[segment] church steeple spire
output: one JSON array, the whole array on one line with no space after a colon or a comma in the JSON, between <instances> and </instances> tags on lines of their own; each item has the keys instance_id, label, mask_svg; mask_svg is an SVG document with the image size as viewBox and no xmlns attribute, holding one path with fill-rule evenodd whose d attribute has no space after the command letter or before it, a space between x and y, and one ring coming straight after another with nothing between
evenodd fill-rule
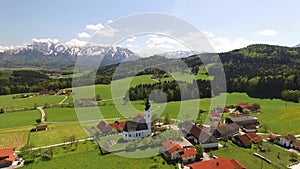
<instances>
[{"instance_id":1,"label":"church steeple spire","mask_svg":"<svg viewBox=\"0 0 300 169\"><path fill-rule=\"evenodd\" d=\"M151 105L148 97L145 104L145 111L148 111L150 109Z\"/></svg>"},{"instance_id":2,"label":"church steeple spire","mask_svg":"<svg viewBox=\"0 0 300 169\"><path fill-rule=\"evenodd\" d=\"M151 117L152 119L151 114L151 108L150 110L151 105L148 97L145 104L145 106L144 117L147 125L149 134L151 133Z\"/></svg>"}]
</instances>

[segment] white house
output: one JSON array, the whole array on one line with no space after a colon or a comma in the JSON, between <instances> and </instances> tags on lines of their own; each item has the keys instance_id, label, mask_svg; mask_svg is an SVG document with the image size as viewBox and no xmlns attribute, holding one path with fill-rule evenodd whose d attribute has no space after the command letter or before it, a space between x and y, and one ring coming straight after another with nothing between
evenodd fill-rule
<instances>
[{"instance_id":1,"label":"white house","mask_svg":"<svg viewBox=\"0 0 300 169\"><path fill-rule=\"evenodd\" d=\"M283 146L288 148L292 148L298 150L300 150L300 143L299 143L294 135L288 134L289 135L284 135L279 137L279 142L277 143Z\"/></svg>"},{"instance_id":2,"label":"white house","mask_svg":"<svg viewBox=\"0 0 300 169\"><path fill-rule=\"evenodd\" d=\"M141 116L137 116L132 120L126 121L126 123L123 129L123 139L126 140L132 140L138 138L143 138L149 136L151 133L151 113L150 106L151 106L149 101L147 98L147 101L145 105L145 109L143 117Z\"/></svg>"},{"instance_id":3,"label":"white house","mask_svg":"<svg viewBox=\"0 0 300 169\"><path fill-rule=\"evenodd\" d=\"M187 136L185 136L191 143L191 141L195 144L201 144L202 147L206 149L214 149L218 148L218 139L210 133L202 126L202 127L192 123L188 121L186 121L182 123L182 132Z\"/></svg>"}]
</instances>

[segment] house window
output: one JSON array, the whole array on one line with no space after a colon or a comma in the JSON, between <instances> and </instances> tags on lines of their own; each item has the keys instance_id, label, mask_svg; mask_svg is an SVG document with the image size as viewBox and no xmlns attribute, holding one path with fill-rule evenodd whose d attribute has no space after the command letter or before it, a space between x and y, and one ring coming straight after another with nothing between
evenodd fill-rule
<instances>
[{"instance_id":1,"label":"house window","mask_svg":"<svg viewBox=\"0 0 300 169\"><path fill-rule=\"evenodd\" d=\"M131 134L129 134L129 137L131 137Z\"/></svg>"},{"instance_id":2,"label":"house window","mask_svg":"<svg viewBox=\"0 0 300 169\"><path fill-rule=\"evenodd\" d=\"M139 138L141 135L141 133L139 133Z\"/></svg>"},{"instance_id":3,"label":"house window","mask_svg":"<svg viewBox=\"0 0 300 169\"><path fill-rule=\"evenodd\" d=\"M125 134L125 137L127 137L127 134Z\"/></svg>"},{"instance_id":4,"label":"house window","mask_svg":"<svg viewBox=\"0 0 300 169\"><path fill-rule=\"evenodd\" d=\"M136 133L136 138L138 135L138 133Z\"/></svg>"}]
</instances>

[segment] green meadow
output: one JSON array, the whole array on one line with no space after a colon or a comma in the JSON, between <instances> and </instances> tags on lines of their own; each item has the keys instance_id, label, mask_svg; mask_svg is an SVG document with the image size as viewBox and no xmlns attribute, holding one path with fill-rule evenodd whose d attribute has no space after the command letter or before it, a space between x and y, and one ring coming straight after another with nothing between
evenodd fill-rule
<instances>
[{"instance_id":1,"label":"green meadow","mask_svg":"<svg viewBox=\"0 0 300 169\"><path fill-rule=\"evenodd\" d=\"M277 99L264 99L252 98L244 93L231 93L226 95L226 105L235 105L241 102L251 103L249 104L258 103L261 107L261 114L250 114L259 118L259 123L267 125L270 131L280 134L288 134L286 133L296 134L300 134L300 104L298 103L287 102ZM112 101L106 103L106 105L99 106L95 108L84 107L76 108L76 110L82 116L79 116L81 120L88 120L106 118L115 118L132 117L136 114L143 113L144 105L143 101L132 102L132 106L128 103L124 106L122 99L112 104ZM211 98L203 98L198 100L192 100L177 102L170 102L163 104L152 103L153 114L164 117L168 113L171 118L184 120L187 119L195 119L199 110L209 111L210 109L218 106L211 105ZM55 122L60 122L77 121L76 111L72 108L49 108L45 110L47 114L48 121ZM92 111L97 111L97 113L101 112L101 115L97 115L93 116L90 112ZM207 116L204 112L202 122L206 121ZM223 96L219 96L215 99L223 98Z\"/></svg>"},{"instance_id":2,"label":"green meadow","mask_svg":"<svg viewBox=\"0 0 300 169\"><path fill-rule=\"evenodd\" d=\"M60 143L62 143L64 138L71 137L69 136L75 135L76 139L81 139L86 138L88 137L86 133L78 122L70 122L72 123L67 123L49 124L48 126L48 130L30 133L29 140L28 142L33 145L37 147L42 146Z\"/></svg>"},{"instance_id":3,"label":"green meadow","mask_svg":"<svg viewBox=\"0 0 300 169\"><path fill-rule=\"evenodd\" d=\"M12 112L8 112L1 114L0 115L0 129L3 128L18 127L20 126L33 125L36 123L36 119L40 119L41 117L40 111L38 110L30 110L28 111L22 111Z\"/></svg>"},{"instance_id":4,"label":"green meadow","mask_svg":"<svg viewBox=\"0 0 300 169\"><path fill-rule=\"evenodd\" d=\"M291 153L287 151L273 145L267 142L262 143L262 147L263 147L268 150L265 152L259 152L258 148L254 145L253 144L251 149L247 149L239 147L236 145L230 142L226 143L227 148L221 148L217 150L211 152L212 154L217 156L218 157L223 157L231 159L235 159L239 161L245 166L250 169L262 168L261 167L262 164L263 168L274 169L283 168L287 168L286 166L292 162L288 160L290 159L289 155ZM254 151L255 152L259 154L272 161L272 163L270 164L253 155ZM278 153L280 154L280 158L278 158Z\"/></svg>"},{"instance_id":5,"label":"green meadow","mask_svg":"<svg viewBox=\"0 0 300 169\"><path fill-rule=\"evenodd\" d=\"M7 147L15 147L18 149L22 148L23 146L27 144L29 132L33 127L32 125L28 125L30 126L25 126L6 128L1 128L0 131L0 148Z\"/></svg>"},{"instance_id":6,"label":"green meadow","mask_svg":"<svg viewBox=\"0 0 300 169\"><path fill-rule=\"evenodd\" d=\"M71 151L67 151L60 147L55 148L55 152L52 159L48 161L43 161L39 159L35 159L35 162L24 166L23 169L38 169L42 168L46 169L61 168L82 168L99 169L97 168L106 169L116 168L133 169L148 168L171 169L177 168L177 166L169 165L159 156L152 157L146 158L130 158L119 156L112 154L104 155L100 155L100 153L96 146L91 141L87 141L82 143L79 143L75 151L73 147Z\"/></svg>"},{"instance_id":7,"label":"green meadow","mask_svg":"<svg viewBox=\"0 0 300 169\"><path fill-rule=\"evenodd\" d=\"M20 94L15 94L13 95L8 95L0 96L0 108L9 109L27 108L31 108L35 106L43 106L46 104L44 103L51 104L56 104L60 102L60 101L64 99L64 96L48 95L38 95L25 98L15 98L13 97L18 95Z\"/></svg>"}]
</instances>

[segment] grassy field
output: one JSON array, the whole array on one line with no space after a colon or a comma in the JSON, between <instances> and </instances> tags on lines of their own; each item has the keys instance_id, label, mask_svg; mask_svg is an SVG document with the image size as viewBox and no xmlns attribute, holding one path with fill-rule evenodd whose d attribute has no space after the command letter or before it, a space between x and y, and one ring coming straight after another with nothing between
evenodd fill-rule
<instances>
[{"instance_id":1,"label":"grassy field","mask_svg":"<svg viewBox=\"0 0 300 169\"><path fill-rule=\"evenodd\" d=\"M176 72L172 73L173 77L164 78L160 79L151 79L152 75L146 75L131 77L124 78L119 80L115 80L110 83L112 84L106 85L102 84L91 86L78 87L74 89L76 96L76 97L80 98L85 97L91 97L93 93L98 94L103 98L101 99L110 99L112 98L123 97L128 89L135 86L139 84L151 84L156 83L160 81L172 81L175 79L178 81L182 81L192 83L193 80L196 79L208 80L213 79L202 72L204 71L199 71L199 72L196 76L185 73ZM111 91L113 91L113 96L111 92Z\"/></svg>"},{"instance_id":2,"label":"grassy field","mask_svg":"<svg viewBox=\"0 0 300 169\"><path fill-rule=\"evenodd\" d=\"M62 100L63 100L64 96L47 95L43 96L34 96L26 98L17 98L13 99L14 96L17 96L15 95L7 95L3 96L0 96L0 108L8 109L27 108L31 108L35 106L44 106L45 103L49 104L53 104L58 103Z\"/></svg>"},{"instance_id":3,"label":"grassy field","mask_svg":"<svg viewBox=\"0 0 300 169\"><path fill-rule=\"evenodd\" d=\"M33 125L36 123L36 119L40 119L41 117L39 110L31 110L29 111L22 111L12 112L8 113L0 114L0 129L3 128L17 127L20 126Z\"/></svg>"},{"instance_id":4,"label":"grassy field","mask_svg":"<svg viewBox=\"0 0 300 169\"><path fill-rule=\"evenodd\" d=\"M76 121L78 120L75 112L74 108L62 108L52 107L54 108L49 108L45 109L45 110L47 117L47 121L50 122L63 122Z\"/></svg>"},{"instance_id":5,"label":"grassy field","mask_svg":"<svg viewBox=\"0 0 300 169\"><path fill-rule=\"evenodd\" d=\"M132 158L128 158L119 156L112 154L104 155L100 155L99 149L95 149L95 145L88 142L84 143L79 143L78 147L75 151L71 151L67 152L60 148L56 148L54 158L48 161L35 160L35 163L32 163L23 167L25 169L38 169L42 168L44 169L63 168L67 169L72 168L82 168L99 169L97 168L106 169L113 169L117 168L132 169L148 168L155 167L161 169L176 169L176 167L166 164L162 158L158 156L151 158L137 158L139 159Z\"/></svg>"},{"instance_id":6,"label":"grassy field","mask_svg":"<svg viewBox=\"0 0 300 169\"><path fill-rule=\"evenodd\" d=\"M37 147L39 146L43 146L48 145L55 144L63 142L63 139L72 135L75 135L77 140L78 139L86 138L88 137L84 130L82 129L81 125L77 122L74 122L70 123L50 124L48 126L48 130L44 131L30 133L30 136L29 143Z\"/></svg>"},{"instance_id":7,"label":"grassy field","mask_svg":"<svg viewBox=\"0 0 300 169\"><path fill-rule=\"evenodd\" d=\"M24 146L27 142L28 140L28 136L29 132L33 126L29 125L31 126L25 126L9 128L4 128L0 129L0 148L7 147L15 147L18 149L19 149Z\"/></svg>"},{"instance_id":8,"label":"grassy field","mask_svg":"<svg viewBox=\"0 0 300 169\"><path fill-rule=\"evenodd\" d=\"M280 134L285 134L289 133L294 134L300 134L300 104L298 103L287 102L277 99L264 99L250 98L247 94L243 93L233 93L229 94L226 94L226 105L235 105L241 102L251 103L249 104L257 103L261 105L261 114L252 114L258 117L260 123L268 126L270 131ZM163 117L168 113L171 118L178 119L186 119L188 118L195 119L197 113L200 109L205 111L209 111L211 106L211 98L204 98L197 100L191 100L179 102L169 102L166 104L158 104L152 103L152 110L154 110L153 114L156 114ZM106 104L98 107L100 111L104 118L132 117L136 114L143 113L144 103L143 101L139 101L133 102L133 108L129 104L123 105L123 100L115 101L115 106L111 101L107 101ZM77 119L76 114L74 109L68 108L50 108L46 110L47 116L49 121L74 121ZM93 108L78 108L82 114L86 114L86 120L90 119L98 119L87 113L93 110L94 112ZM203 122L205 122L207 115L203 113ZM198 107L196 106L198 103Z\"/></svg>"},{"instance_id":9,"label":"grassy field","mask_svg":"<svg viewBox=\"0 0 300 169\"><path fill-rule=\"evenodd\" d=\"M257 103L261 105L261 114L251 114L254 116L258 117L260 123L268 126L269 130L275 133L282 134L300 134L300 104L296 103L288 102L286 107L286 102L279 99L266 99L250 98L247 94L243 93L232 93L230 94L226 94L226 105L236 105L241 102L251 103L249 104ZM205 111L209 111L211 105L211 99L207 98L203 98L205 99L200 99L200 103L198 108L192 105L196 105L196 102L192 103L192 101L172 102L168 102L166 106L165 110L159 110L163 116L168 112L171 118L176 118L181 119L185 118L185 114L189 114L190 112L194 112L200 109ZM181 104L186 104L185 109L180 111ZM162 107L162 105L158 104L157 105Z\"/></svg>"},{"instance_id":10,"label":"grassy field","mask_svg":"<svg viewBox=\"0 0 300 169\"><path fill-rule=\"evenodd\" d=\"M239 147L234 144L230 142L228 142L226 148L221 148L218 150L210 152L218 157L223 157L231 159L235 159L239 161L249 169L260 168L263 164L263 168L274 169L283 168L287 168L286 166L291 163L293 163L289 161L289 152L285 150L279 148L269 143L264 142L262 146L266 149L270 150L269 151L263 152L257 152L258 150L252 146L252 149L246 149ZM256 152L263 156L272 161L271 165L264 161L262 162L263 161L252 154ZM278 157L277 159L278 151L280 154L280 160Z\"/></svg>"}]
</instances>

